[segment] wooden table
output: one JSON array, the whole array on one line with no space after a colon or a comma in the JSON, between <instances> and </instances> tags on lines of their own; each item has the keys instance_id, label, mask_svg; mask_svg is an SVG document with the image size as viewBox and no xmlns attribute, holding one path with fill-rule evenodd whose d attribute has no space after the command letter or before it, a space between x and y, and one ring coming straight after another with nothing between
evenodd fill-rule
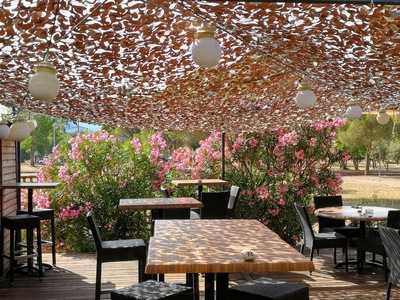
<instances>
[{"instance_id":1,"label":"wooden table","mask_svg":"<svg viewBox=\"0 0 400 300\"><path fill-rule=\"evenodd\" d=\"M154 274L159 273L206 273L205 299L214 299L214 276L217 280L217 299L225 299L228 286L229 273L246 272L278 272L301 271L314 271L313 263L281 239L278 235L256 220L224 219L226 220L156 220L154 237L150 239L146 269L146 273ZM240 251L249 248L253 249L257 256L254 262L246 262L241 258Z\"/></svg>"},{"instance_id":2,"label":"wooden table","mask_svg":"<svg viewBox=\"0 0 400 300\"><path fill-rule=\"evenodd\" d=\"M0 189L4 190L5 189L17 189L15 190L28 189L28 213L33 213L33 189L53 189L57 187L60 183L50 182L17 182L15 183L5 183L0 185ZM28 255L33 253L33 230L27 230L27 253ZM28 270L33 270L37 271L33 266L33 262L32 258L28 258ZM17 202L17 209L21 209L21 204Z\"/></svg>"},{"instance_id":3,"label":"wooden table","mask_svg":"<svg viewBox=\"0 0 400 300\"><path fill-rule=\"evenodd\" d=\"M228 182L224 180L220 179L179 179L177 180L172 180L171 183L177 187L182 186L198 186L198 191L199 197L202 192L203 188L203 185L208 186L222 186L228 184Z\"/></svg>"},{"instance_id":4,"label":"wooden table","mask_svg":"<svg viewBox=\"0 0 400 300\"><path fill-rule=\"evenodd\" d=\"M334 219L346 220L350 220L354 222L358 222L360 226L360 236L365 238L366 230L366 222L371 221L385 221L387 218L389 210L395 210L397 209L384 207L364 206L357 207L355 206L339 206L337 207L328 207L317 209L314 213L316 216ZM365 252L361 248L357 248L357 260L359 264L361 261L365 261ZM372 209L373 213L370 215L365 215L361 214L361 209Z\"/></svg>"}]
</instances>

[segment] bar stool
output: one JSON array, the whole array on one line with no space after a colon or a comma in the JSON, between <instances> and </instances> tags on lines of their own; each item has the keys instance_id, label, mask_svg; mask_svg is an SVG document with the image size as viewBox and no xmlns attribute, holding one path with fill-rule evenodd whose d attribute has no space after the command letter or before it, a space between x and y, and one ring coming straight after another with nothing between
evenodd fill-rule
<instances>
[{"instance_id":1,"label":"bar stool","mask_svg":"<svg viewBox=\"0 0 400 300\"><path fill-rule=\"evenodd\" d=\"M36 216L40 218L40 221L50 221L51 237L51 241L45 240L41 240L42 245L43 244L47 244L51 245L52 249L52 263L54 267L56 264L56 244L55 223L55 216L54 211L53 209L39 208L35 208L31 214L30 212L30 215L32 215ZM17 210L17 215L29 214L28 209ZM50 269L52 267L46 264L45 264L43 265L49 266Z\"/></svg>"},{"instance_id":2,"label":"bar stool","mask_svg":"<svg viewBox=\"0 0 400 300\"><path fill-rule=\"evenodd\" d=\"M37 260L39 277L43 277L42 264L41 241L40 218L32 215L24 214L25 215L7 216L1 218L0 247L0 275L2 275L4 270L4 263L3 258L10 260L9 280L11 284L14 279L14 268L16 264L18 259L24 258L31 259L36 256ZM17 231L22 230L36 230L37 238L37 254L33 250L31 252L27 250L24 256L22 251L16 251L15 246L15 235ZM10 232L10 255L8 256L4 254L5 229L8 229ZM28 264L28 269L30 267ZM35 269L33 267L30 268Z\"/></svg>"},{"instance_id":3,"label":"bar stool","mask_svg":"<svg viewBox=\"0 0 400 300\"><path fill-rule=\"evenodd\" d=\"M258 279L247 282L231 288L229 289L228 294L229 295L228 299L233 300L251 299L254 300L294 300L292 299L301 300L309 300L309 291L308 287L302 284L296 283L289 283L281 281L277 281L270 278L263 277Z\"/></svg>"}]
</instances>

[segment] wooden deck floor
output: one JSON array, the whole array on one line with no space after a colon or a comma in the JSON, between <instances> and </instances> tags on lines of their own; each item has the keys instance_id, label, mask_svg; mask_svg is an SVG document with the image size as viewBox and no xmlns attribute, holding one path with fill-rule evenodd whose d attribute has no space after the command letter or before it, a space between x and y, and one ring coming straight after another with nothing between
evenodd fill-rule
<instances>
[{"instance_id":1,"label":"wooden deck floor","mask_svg":"<svg viewBox=\"0 0 400 300\"><path fill-rule=\"evenodd\" d=\"M58 264L56 268L46 273L46 277L40 280L34 277L17 276L13 287L9 287L0 281L0 300L59 300L63 299L74 300L86 300L94 298L95 267L95 255L89 254L58 254ZM341 270L332 269L332 263L327 254L316 258L317 271L311 275L307 272L264 274L262 275L293 282L302 282L310 286L311 299L336 300L346 299L355 300L384 299L384 289L383 274L381 270L367 269L364 275L357 275L355 271L347 273ZM137 282L137 267L136 262L122 262L104 264L103 279L103 287L108 289L122 287ZM230 277L232 284L255 277L255 274L238 274ZM166 280L174 282L183 282L184 276L178 275L167 275ZM400 292L394 289L392 299L400 299ZM44 260L50 262L50 256L46 253ZM108 299L107 294L102 299Z\"/></svg>"}]
</instances>

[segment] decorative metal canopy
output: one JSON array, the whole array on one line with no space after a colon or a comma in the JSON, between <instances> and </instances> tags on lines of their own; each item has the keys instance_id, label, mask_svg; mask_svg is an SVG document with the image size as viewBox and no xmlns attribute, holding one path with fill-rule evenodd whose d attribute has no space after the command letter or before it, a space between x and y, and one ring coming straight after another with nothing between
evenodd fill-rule
<instances>
[{"instance_id":1,"label":"decorative metal canopy","mask_svg":"<svg viewBox=\"0 0 400 300\"><path fill-rule=\"evenodd\" d=\"M0 0L0 102L74 120L128 127L163 129L222 129L230 131L259 131L278 126L291 126L295 124L342 115L349 103L355 99L365 109L376 109L388 103L396 105L400 95L400 11L391 6L340 4L304 4L294 3L179 1L145 0L141 1L123 0L87 1L73 0ZM192 22L206 22L216 26L216 36L223 50L223 56L218 66L211 69L198 68L191 59L190 49L193 39ZM32 99L27 91L28 81L35 63L42 61L46 53L57 69L60 82L60 93L55 102L47 103ZM316 107L302 110L296 107L294 101L298 79L307 78L318 99Z\"/></svg>"}]
</instances>

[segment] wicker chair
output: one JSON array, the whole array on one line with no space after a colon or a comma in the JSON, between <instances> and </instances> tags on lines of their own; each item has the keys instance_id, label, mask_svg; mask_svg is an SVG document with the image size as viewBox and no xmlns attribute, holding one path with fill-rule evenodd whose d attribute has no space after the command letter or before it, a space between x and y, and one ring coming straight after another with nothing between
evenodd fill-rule
<instances>
[{"instance_id":1,"label":"wicker chair","mask_svg":"<svg viewBox=\"0 0 400 300\"><path fill-rule=\"evenodd\" d=\"M387 255L378 230L376 228L372 228L368 229L364 238L360 238L359 243L360 248L364 251L373 253L373 261L376 262L375 258L375 254L382 255L382 264L385 271L385 280L388 281L387 258L386 260ZM386 226L392 228L396 229L400 229L400 210L392 210L394 211L389 211ZM360 261L359 270L362 271L364 265L364 261Z\"/></svg>"},{"instance_id":2,"label":"wicker chair","mask_svg":"<svg viewBox=\"0 0 400 300\"><path fill-rule=\"evenodd\" d=\"M314 233L305 207L295 203L295 209L299 218L303 233L303 243L301 247L301 252L304 253L304 248L310 249L310 259L313 260L314 251L319 249L336 248L340 248L344 249L346 273L348 270L348 243L347 238L343 235L337 232L332 232Z\"/></svg>"},{"instance_id":3,"label":"wicker chair","mask_svg":"<svg viewBox=\"0 0 400 300\"><path fill-rule=\"evenodd\" d=\"M334 231L342 234L349 238L358 237L360 236L360 231L359 227L353 226L346 226L344 220L339 220L328 218L322 217L318 217L319 232L330 232ZM314 205L315 209L324 208L324 207L343 206L342 196L338 195L333 196L314 196Z\"/></svg>"},{"instance_id":4,"label":"wicker chair","mask_svg":"<svg viewBox=\"0 0 400 300\"><path fill-rule=\"evenodd\" d=\"M380 236L382 240L384 247L389 259L388 262L389 272L390 270L387 286L386 296L386 300L390 300L390 295L392 284L398 285L400 282L400 239L399 230L390 227L380 226L379 229Z\"/></svg>"},{"instance_id":5,"label":"wicker chair","mask_svg":"<svg viewBox=\"0 0 400 300\"><path fill-rule=\"evenodd\" d=\"M97 256L96 279L96 288L95 299L99 300L102 293L106 292L101 290L101 283L102 263L111 262L137 260L139 265L138 270L138 274L139 282L144 281L144 270L146 262L146 245L144 241L140 239L120 240L102 241L98 227L93 216L93 212L89 212L87 215L87 220L95 242Z\"/></svg>"}]
</instances>

